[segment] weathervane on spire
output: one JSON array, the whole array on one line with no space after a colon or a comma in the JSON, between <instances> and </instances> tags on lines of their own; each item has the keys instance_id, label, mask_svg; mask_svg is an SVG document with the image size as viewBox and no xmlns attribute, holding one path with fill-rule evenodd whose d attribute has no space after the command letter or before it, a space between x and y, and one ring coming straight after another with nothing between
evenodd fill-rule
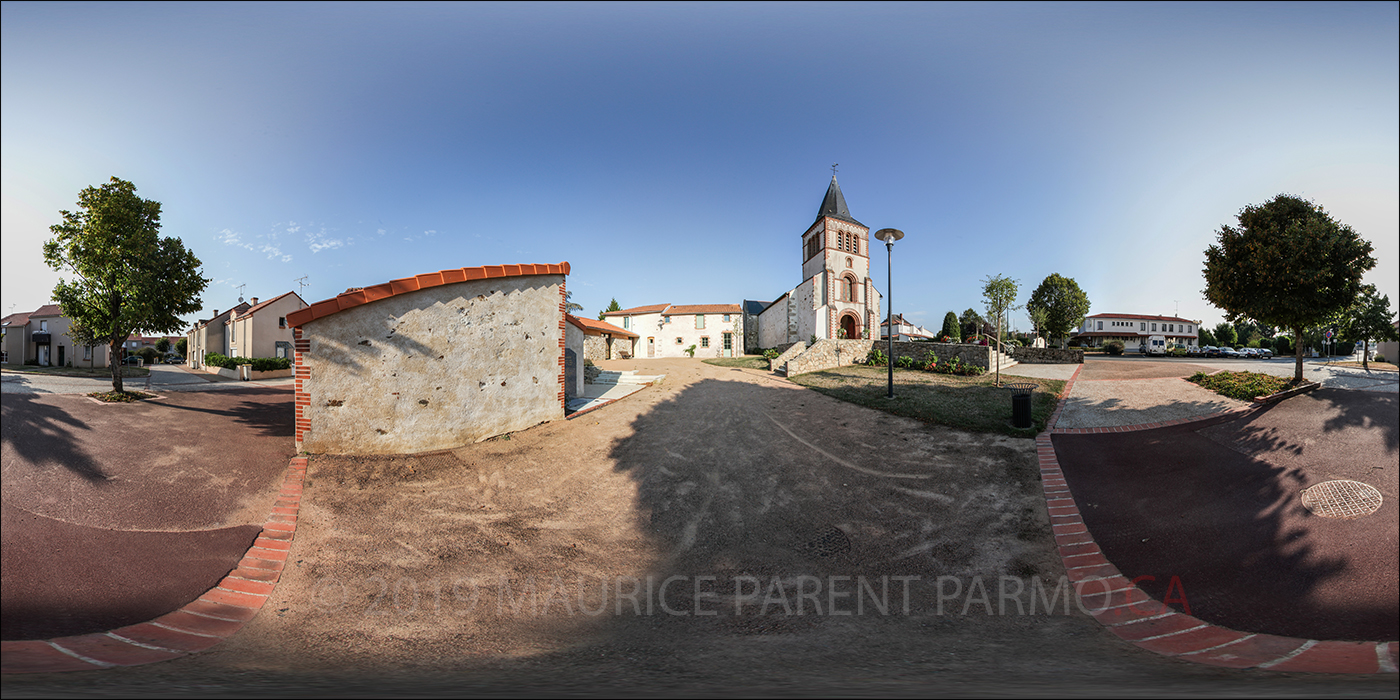
<instances>
[{"instance_id":1,"label":"weathervane on spire","mask_svg":"<svg viewBox=\"0 0 1400 700\"><path fill-rule=\"evenodd\" d=\"M831 168L833 172L833 178L836 178L837 166L840 164L834 163L831 167Z\"/></svg>"}]
</instances>

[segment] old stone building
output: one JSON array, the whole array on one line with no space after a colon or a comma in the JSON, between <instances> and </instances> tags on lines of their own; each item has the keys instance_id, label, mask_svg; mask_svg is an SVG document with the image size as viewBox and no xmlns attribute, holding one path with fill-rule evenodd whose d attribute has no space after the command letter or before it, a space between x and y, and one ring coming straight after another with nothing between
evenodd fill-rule
<instances>
[{"instance_id":1,"label":"old stone building","mask_svg":"<svg viewBox=\"0 0 1400 700\"><path fill-rule=\"evenodd\" d=\"M833 176L814 221L801 237L802 283L779 297L757 316L757 343L749 347L767 348L815 339L870 339L878 336L880 317L880 294L870 278L870 243L869 228L852 217L837 180Z\"/></svg>"},{"instance_id":2,"label":"old stone building","mask_svg":"<svg viewBox=\"0 0 1400 700\"><path fill-rule=\"evenodd\" d=\"M444 270L346 292L286 316L294 330L296 355L296 446L299 451L338 454L395 454L447 449L563 417L567 387L565 284L569 263L489 266ZM575 358L583 352L580 344L572 349Z\"/></svg>"}]
</instances>

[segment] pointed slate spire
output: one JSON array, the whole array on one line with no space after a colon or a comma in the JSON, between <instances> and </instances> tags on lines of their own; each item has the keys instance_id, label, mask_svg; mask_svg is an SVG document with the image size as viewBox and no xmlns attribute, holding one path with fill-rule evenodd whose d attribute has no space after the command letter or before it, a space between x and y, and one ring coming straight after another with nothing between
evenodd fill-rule
<instances>
[{"instance_id":1,"label":"pointed slate spire","mask_svg":"<svg viewBox=\"0 0 1400 700\"><path fill-rule=\"evenodd\" d=\"M829 217L865 226L851 216L845 200L835 176L833 176L816 218Z\"/></svg>"}]
</instances>

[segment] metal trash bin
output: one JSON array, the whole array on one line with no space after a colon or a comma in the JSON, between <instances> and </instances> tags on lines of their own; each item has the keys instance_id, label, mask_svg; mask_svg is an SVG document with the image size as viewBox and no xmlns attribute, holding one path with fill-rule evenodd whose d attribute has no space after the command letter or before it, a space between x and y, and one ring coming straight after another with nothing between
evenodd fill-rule
<instances>
[{"instance_id":1,"label":"metal trash bin","mask_svg":"<svg viewBox=\"0 0 1400 700\"><path fill-rule=\"evenodd\" d=\"M250 381L252 373L252 364L239 364L238 369L239 379L243 381Z\"/></svg>"},{"instance_id":2,"label":"metal trash bin","mask_svg":"<svg viewBox=\"0 0 1400 700\"><path fill-rule=\"evenodd\" d=\"M1033 383L1009 383L1004 387L1012 391L1012 427L1019 429L1028 429L1033 427L1032 408L1032 394L1039 384Z\"/></svg>"}]
</instances>

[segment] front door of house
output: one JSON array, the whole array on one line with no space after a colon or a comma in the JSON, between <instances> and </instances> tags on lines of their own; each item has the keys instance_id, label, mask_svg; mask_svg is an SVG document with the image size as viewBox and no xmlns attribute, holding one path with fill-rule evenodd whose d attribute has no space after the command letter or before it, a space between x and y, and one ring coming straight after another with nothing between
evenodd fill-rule
<instances>
[{"instance_id":1,"label":"front door of house","mask_svg":"<svg viewBox=\"0 0 1400 700\"><path fill-rule=\"evenodd\" d=\"M41 345L37 347L37 361L40 366L49 366L49 353L50 347L47 345Z\"/></svg>"},{"instance_id":2,"label":"front door of house","mask_svg":"<svg viewBox=\"0 0 1400 700\"><path fill-rule=\"evenodd\" d=\"M655 357L655 344L654 337L648 337L647 342L647 356L651 358Z\"/></svg>"},{"instance_id":3,"label":"front door of house","mask_svg":"<svg viewBox=\"0 0 1400 700\"><path fill-rule=\"evenodd\" d=\"M57 366L65 366L65 352L66 346L61 345L58 346L57 359Z\"/></svg>"},{"instance_id":4,"label":"front door of house","mask_svg":"<svg viewBox=\"0 0 1400 700\"><path fill-rule=\"evenodd\" d=\"M722 334L723 344L723 357L733 357L733 334L727 332Z\"/></svg>"}]
</instances>

